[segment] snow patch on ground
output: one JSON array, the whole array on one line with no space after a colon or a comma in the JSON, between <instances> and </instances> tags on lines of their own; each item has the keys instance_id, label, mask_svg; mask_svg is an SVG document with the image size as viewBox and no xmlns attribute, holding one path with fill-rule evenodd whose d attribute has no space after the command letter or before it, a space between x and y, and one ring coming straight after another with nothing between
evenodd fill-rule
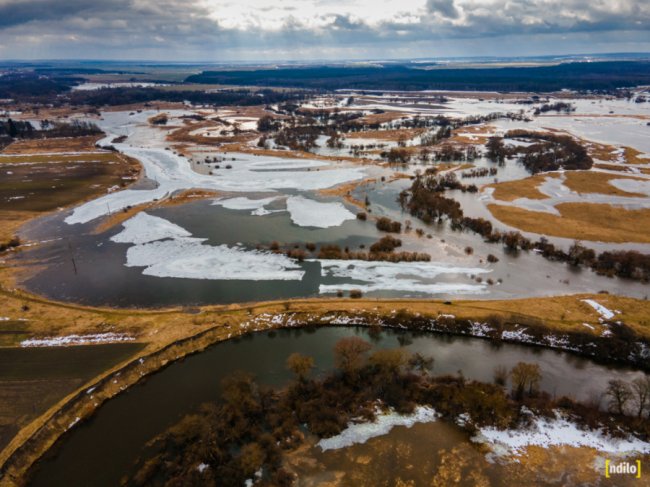
<instances>
[{"instance_id":1,"label":"snow patch on ground","mask_svg":"<svg viewBox=\"0 0 650 487\"><path fill-rule=\"evenodd\" d=\"M99 334L77 335L76 334L60 337L38 338L24 340L20 342L21 347L50 347L61 346L82 345L104 343L108 343L132 341L136 338L124 334L110 333L101 333Z\"/></svg>"},{"instance_id":2,"label":"snow patch on ground","mask_svg":"<svg viewBox=\"0 0 650 487\"><path fill-rule=\"evenodd\" d=\"M404 415L394 412L377 415L375 422L369 423L350 423L347 428L338 435L328 438L320 440L317 444L323 451L334 449L346 448L354 444L363 443L372 438L388 434L393 427L398 426L405 426L409 428L418 423L432 422L436 420L437 414L433 408L421 406L416 408L412 414Z\"/></svg>"},{"instance_id":3,"label":"snow patch on ground","mask_svg":"<svg viewBox=\"0 0 650 487\"><path fill-rule=\"evenodd\" d=\"M351 279L360 282L356 284L351 283L333 284L321 284L318 291L322 294L356 289L366 292L389 290L431 294L442 293L448 294L465 293L472 293L477 294L485 292L485 285L442 282L433 282L433 280L442 275L462 274L467 275L483 274L490 271L482 268L470 268L449 266L442 263L420 262L403 262L399 263L352 260L321 260L322 276Z\"/></svg>"},{"instance_id":4,"label":"snow patch on ground","mask_svg":"<svg viewBox=\"0 0 650 487\"><path fill-rule=\"evenodd\" d=\"M557 445L566 445L576 447L589 447L607 453L624 455L629 454L650 453L650 444L633 437L623 438L614 438L606 435L600 430L582 430L574 423L558 415L554 419L540 418L533 419L532 425L529 429L513 430L501 430L491 427L481 428L479 433L471 440L478 443L485 443L491 446L497 455L519 454L527 447L532 445L546 447Z\"/></svg>"},{"instance_id":5,"label":"snow patch on ground","mask_svg":"<svg viewBox=\"0 0 650 487\"><path fill-rule=\"evenodd\" d=\"M527 342L534 343L533 336L525 332L525 328L521 328L516 330L504 330L501 335L503 340L507 340L520 342L525 343Z\"/></svg>"},{"instance_id":6,"label":"snow patch on ground","mask_svg":"<svg viewBox=\"0 0 650 487\"><path fill-rule=\"evenodd\" d=\"M623 191L632 193L645 194L650 196L650 180L621 179L613 179L609 181L611 185Z\"/></svg>"},{"instance_id":7,"label":"snow patch on ground","mask_svg":"<svg viewBox=\"0 0 650 487\"><path fill-rule=\"evenodd\" d=\"M325 203L305 198L301 196L292 196L287 199L287 209L289 212L293 223L299 226L325 228L338 226L347 220L352 220L356 218L354 214L347 209L342 203L336 202Z\"/></svg>"},{"instance_id":8,"label":"snow patch on ground","mask_svg":"<svg viewBox=\"0 0 650 487\"><path fill-rule=\"evenodd\" d=\"M583 299L582 301L586 303L599 313L603 318L608 320L613 318L615 316L614 312L613 312L604 306L593 300L589 299Z\"/></svg>"},{"instance_id":9,"label":"snow patch on ground","mask_svg":"<svg viewBox=\"0 0 650 487\"><path fill-rule=\"evenodd\" d=\"M191 233L179 226L167 220L141 212L123 223L124 230L110 238L110 240L119 243L126 243L141 244L168 238L190 237Z\"/></svg>"}]
</instances>

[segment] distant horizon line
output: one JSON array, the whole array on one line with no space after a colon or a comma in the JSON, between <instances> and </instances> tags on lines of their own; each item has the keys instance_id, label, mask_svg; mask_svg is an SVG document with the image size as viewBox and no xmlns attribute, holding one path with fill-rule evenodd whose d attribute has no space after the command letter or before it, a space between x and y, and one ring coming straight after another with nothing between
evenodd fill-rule
<instances>
[{"instance_id":1,"label":"distant horizon line","mask_svg":"<svg viewBox=\"0 0 650 487\"><path fill-rule=\"evenodd\" d=\"M221 65L244 64L298 64L331 63L375 63L422 62L428 62L473 60L478 61L501 60L564 59L598 57L633 57L637 58L650 57L650 51L633 51L629 52L608 52L526 55L511 56L507 55L459 56L436 56L392 58L349 58L337 59L329 58L258 60L239 60L185 61L177 60L129 59L59 58L24 58L0 59L0 63L9 64L13 63L20 64L53 63L97 63L171 65L187 66L196 65Z\"/></svg>"}]
</instances>

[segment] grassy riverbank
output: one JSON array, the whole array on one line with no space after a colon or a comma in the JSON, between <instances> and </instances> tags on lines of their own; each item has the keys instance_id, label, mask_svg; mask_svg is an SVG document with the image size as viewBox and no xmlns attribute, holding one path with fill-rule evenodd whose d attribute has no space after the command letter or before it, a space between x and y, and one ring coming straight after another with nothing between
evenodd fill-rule
<instances>
[{"instance_id":1,"label":"grassy riverbank","mask_svg":"<svg viewBox=\"0 0 650 487\"><path fill-rule=\"evenodd\" d=\"M390 326L404 319L433 319L454 314L455 322L474 320L495 323L524 323L557 335L574 332L587 335L602 341L603 324L599 322L600 315L583 299L591 299L612 310L621 311L615 317L641 338L650 339L650 302L610 295L581 295L501 301L456 301L451 304L439 301L410 300L336 299L309 299L222 306L208 306L194 309L126 310L98 308L55 302L17 290L2 288L0 292L0 305L10 320L23 320L22 337L39 338L112 332L126 335L145 345L138 353L93 377L75 391L63 397L23 428L0 454L5 474L0 485L16 485L30 466L68 429L71 423L88 417L106 400L169 363L191 353L195 353L214 343L257 330L308 324L341 324L354 319L369 321L374 320ZM8 277L7 268L0 270L0 276ZM85 392L93 386L92 396Z\"/></svg>"}]
</instances>

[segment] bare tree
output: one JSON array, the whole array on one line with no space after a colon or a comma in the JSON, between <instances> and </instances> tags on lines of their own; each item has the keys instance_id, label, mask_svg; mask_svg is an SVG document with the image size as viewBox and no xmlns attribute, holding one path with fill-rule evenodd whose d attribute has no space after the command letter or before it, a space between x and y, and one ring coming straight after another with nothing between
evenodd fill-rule
<instances>
[{"instance_id":1,"label":"bare tree","mask_svg":"<svg viewBox=\"0 0 650 487\"><path fill-rule=\"evenodd\" d=\"M402 367L406 365L408 361L408 357L405 351L400 348L395 349L381 349L374 352L369 359L369 363L375 367L381 372L389 375L398 373Z\"/></svg>"},{"instance_id":2,"label":"bare tree","mask_svg":"<svg viewBox=\"0 0 650 487\"><path fill-rule=\"evenodd\" d=\"M371 344L364 340L358 337L347 337L338 341L335 346L335 361L337 368L345 372L350 372L362 366L364 362L366 353L372 348Z\"/></svg>"},{"instance_id":3,"label":"bare tree","mask_svg":"<svg viewBox=\"0 0 650 487\"><path fill-rule=\"evenodd\" d=\"M409 360L409 366L414 370L418 372L422 375L426 374L433 369L434 361L434 357L426 357L418 352L411 356Z\"/></svg>"},{"instance_id":4,"label":"bare tree","mask_svg":"<svg viewBox=\"0 0 650 487\"><path fill-rule=\"evenodd\" d=\"M627 404L633 397L632 391L627 383L618 379L613 379L608 382L608 386L605 393L610 399L609 407L610 411L615 412L621 415L625 415L625 409Z\"/></svg>"},{"instance_id":5,"label":"bare tree","mask_svg":"<svg viewBox=\"0 0 650 487\"><path fill-rule=\"evenodd\" d=\"M644 376L633 380L631 387L637 409L637 417L641 418L645 410L650 411L650 376Z\"/></svg>"},{"instance_id":6,"label":"bare tree","mask_svg":"<svg viewBox=\"0 0 650 487\"><path fill-rule=\"evenodd\" d=\"M515 391L515 395L518 399L523 397L526 389L528 389L528 394L531 395L537 390L542 377L540 368L538 364L520 362L512 369L510 374Z\"/></svg>"},{"instance_id":7,"label":"bare tree","mask_svg":"<svg viewBox=\"0 0 650 487\"><path fill-rule=\"evenodd\" d=\"M288 358L286 363L289 370L295 374L300 381L304 381L310 373L314 366L314 361L313 357L308 356L297 353L292 353Z\"/></svg>"}]
</instances>

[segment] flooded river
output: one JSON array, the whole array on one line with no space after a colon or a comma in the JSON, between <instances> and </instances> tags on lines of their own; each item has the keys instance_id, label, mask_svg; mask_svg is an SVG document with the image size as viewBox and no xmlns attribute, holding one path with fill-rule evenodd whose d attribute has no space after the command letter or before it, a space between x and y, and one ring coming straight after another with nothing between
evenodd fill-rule
<instances>
[{"instance_id":1,"label":"flooded river","mask_svg":"<svg viewBox=\"0 0 650 487\"><path fill-rule=\"evenodd\" d=\"M390 348L400 346L435 358L433 374L456 374L460 372L468 379L492 381L495 366L513 367L519 360L540 364L543 376L540 388L554 395L567 395L584 400L592 399L602 393L608 380L616 378L630 380L641 374L628 369L607 367L560 352L508 344L496 346L483 340L442 336L437 334L390 330L383 331L379 337L371 336L366 328L322 327L257 333L215 345L205 351L173 364L108 402L86 423L76 426L38 465L29 484L33 487L46 486L69 487L91 485L95 487L118 485L121 478L130 472L133 463L148 441L203 402L218 400L220 380L238 370L250 372L263 384L282 386L291 378L284 364L289 354L297 351L314 357L318 374L330 370L333 365L332 347L340 338L356 335L372 342L375 347ZM452 426L438 426L436 431L454 430L448 440L469 447L468 439ZM447 440L437 439L432 444L440 445Z\"/></svg>"}]
</instances>

